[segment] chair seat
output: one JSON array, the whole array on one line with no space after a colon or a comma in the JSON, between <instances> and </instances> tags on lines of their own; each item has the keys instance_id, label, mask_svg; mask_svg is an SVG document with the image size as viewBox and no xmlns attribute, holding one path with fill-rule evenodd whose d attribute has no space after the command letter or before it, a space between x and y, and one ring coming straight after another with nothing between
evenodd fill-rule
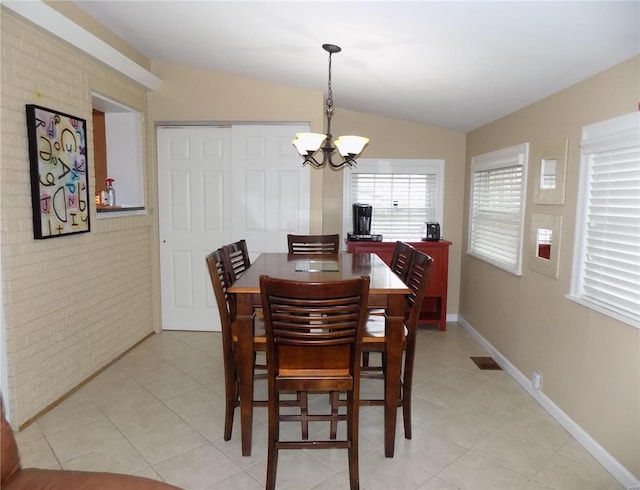
<instances>
[{"instance_id":1,"label":"chair seat","mask_svg":"<svg viewBox=\"0 0 640 490\"><path fill-rule=\"evenodd\" d=\"M366 319L365 330L363 337L363 343L377 343L375 342L384 343L385 341L385 316L371 315ZM403 331L403 342L405 341L408 334L408 330L405 324ZM364 348L366 351L366 346Z\"/></svg>"}]
</instances>

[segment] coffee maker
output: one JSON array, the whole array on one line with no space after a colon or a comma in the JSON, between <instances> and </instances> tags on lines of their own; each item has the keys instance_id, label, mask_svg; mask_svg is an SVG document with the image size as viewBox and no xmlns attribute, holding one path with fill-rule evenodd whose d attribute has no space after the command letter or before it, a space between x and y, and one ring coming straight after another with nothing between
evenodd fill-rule
<instances>
[{"instance_id":1,"label":"coffee maker","mask_svg":"<svg viewBox=\"0 0 640 490\"><path fill-rule=\"evenodd\" d=\"M375 235L371 234L372 205L367 204L355 203L352 205L353 221L353 233L348 233L347 240L363 240L382 241L382 235Z\"/></svg>"}]
</instances>

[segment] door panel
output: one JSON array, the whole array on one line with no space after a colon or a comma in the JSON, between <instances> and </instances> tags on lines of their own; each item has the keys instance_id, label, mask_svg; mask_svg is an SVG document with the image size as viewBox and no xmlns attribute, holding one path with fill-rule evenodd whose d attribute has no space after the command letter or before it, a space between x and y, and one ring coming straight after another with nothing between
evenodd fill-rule
<instances>
[{"instance_id":1,"label":"door panel","mask_svg":"<svg viewBox=\"0 0 640 490\"><path fill-rule=\"evenodd\" d=\"M225 191L225 181L230 182L230 128L194 127L160 127L158 131L158 181L162 314L162 328L169 330L220 330L219 319L205 262L205 256L214 249L230 241L229 195Z\"/></svg>"},{"instance_id":2,"label":"door panel","mask_svg":"<svg viewBox=\"0 0 640 490\"><path fill-rule=\"evenodd\" d=\"M307 126L249 125L232 126L233 161L232 178L234 219L232 225L233 240L243 238L247 241L249 252L255 256L262 252L285 252L287 248L287 233L308 233L310 224L310 168L302 166L301 159L291 143L294 133L309 131Z\"/></svg>"},{"instance_id":3,"label":"door panel","mask_svg":"<svg viewBox=\"0 0 640 490\"><path fill-rule=\"evenodd\" d=\"M304 168L290 141L296 133L310 130L307 125L243 125L230 128L185 126L181 127L159 127L157 131L159 218L161 276L162 328L169 330L220 330L219 317L205 262L205 256L215 248L245 238L252 260L263 251L287 251L286 233L308 233L310 218L310 176L308 167Z\"/></svg>"}]
</instances>

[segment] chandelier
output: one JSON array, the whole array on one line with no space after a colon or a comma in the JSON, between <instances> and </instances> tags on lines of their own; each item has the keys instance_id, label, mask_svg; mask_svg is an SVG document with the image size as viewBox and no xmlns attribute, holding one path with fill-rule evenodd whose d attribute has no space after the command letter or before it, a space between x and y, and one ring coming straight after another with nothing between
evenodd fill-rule
<instances>
[{"instance_id":1,"label":"chandelier","mask_svg":"<svg viewBox=\"0 0 640 490\"><path fill-rule=\"evenodd\" d=\"M292 142L299 154L304 158L303 165L309 164L316 168L323 168L326 164L335 169L340 169L346 165L352 166L357 163L356 159L370 140L368 138L352 135L339 137L333 142L331 131L331 121L334 112L331 79L331 69L332 55L341 51L341 47L331 44L322 44L323 49L329 53L328 88L324 110L326 117L326 134L312 133L297 133L296 138ZM333 157L336 150L342 156L340 161L334 162ZM322 149L322 158L320 162L313 156Z\"/></svg>"}]
</instances>

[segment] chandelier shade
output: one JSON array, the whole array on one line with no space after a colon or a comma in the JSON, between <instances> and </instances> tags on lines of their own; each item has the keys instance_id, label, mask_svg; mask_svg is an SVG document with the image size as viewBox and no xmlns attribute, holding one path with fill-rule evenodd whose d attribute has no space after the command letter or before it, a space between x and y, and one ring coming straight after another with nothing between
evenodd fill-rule
<instances>
[{"instance_id":1,"label":"chandelier shade","mask_svg":"<svg viewBox=\"0 0 640 490\"><path fill-rule=\"evenodd\" d=\"M341 169L347 165L352 166L357 163L355 159L360 155L369 141L368 138L350 135L338 137L334 143L331 132L331 122L334 112L331 79L331 69L332 55L341 51L341 47L331 44L323 44L323 49L329 53L328 89L324 109L326 120L326 134L314 133L298 133L292 143L300 155L304 158L303 165L309 164L316 168L323 168L326 164L335 169ZM336 149L341 158L337 162L333 159ZM314 155L322 149L322 157L319 161Z\"/></svg>"}]
</instances>

